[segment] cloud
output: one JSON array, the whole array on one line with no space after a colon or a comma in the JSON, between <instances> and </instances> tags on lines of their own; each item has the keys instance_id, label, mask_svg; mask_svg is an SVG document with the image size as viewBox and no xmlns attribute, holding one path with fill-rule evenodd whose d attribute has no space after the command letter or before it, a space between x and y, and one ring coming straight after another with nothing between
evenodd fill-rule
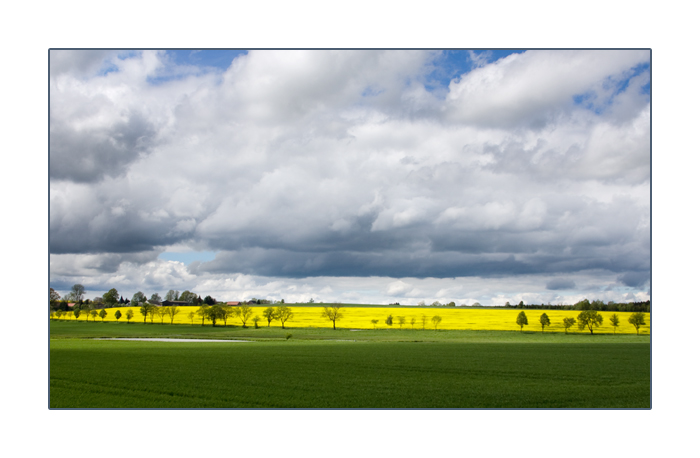
<instances>
[{"instance_id":1,"label":"cloud","mask_svg":"<svg viewBox=\"0 0 700 458\"><path fill-rule=\"evenodd\" d=\"M441 60L439 53L419 51L254 51L236 57L224 71L176 63L165 53L152 51L84 55L77 51L51 55L50 252L60 260L74 255L72 271L56 260L56 269L87 278L131 266L124 275L135 275L159 253L175 245L194 251L219 252L214 260L182 267L190 283L242 275L295 280L315 277L404 278L533 277L532 294L549 294L538 290L561 276L580 288L587 284L642 287L637 273L649 270L649 174L650 105L643 89L649 78L647 51L529 51L489 63L486 59L439 91L430 89L430 76ZM578 273L602 269L608 273L605 283L574 280ZM410 297L421 288L409 281L410 290L393 284L390 297ZM486 303L484 298L466 294L465 301ZM123 284L140 284L136 277L124 277Z\"/></svg>"},{"instance_id":2,"label":"cloud","mask_svg":"<svg viewBox=\"0 0 700 458\"><path fill-rule=\"evenodd\" d=\"M577 288L573 281L562 278L555 278L546 283L546 290L571 290Z\"/></svg>"}]
</instances>

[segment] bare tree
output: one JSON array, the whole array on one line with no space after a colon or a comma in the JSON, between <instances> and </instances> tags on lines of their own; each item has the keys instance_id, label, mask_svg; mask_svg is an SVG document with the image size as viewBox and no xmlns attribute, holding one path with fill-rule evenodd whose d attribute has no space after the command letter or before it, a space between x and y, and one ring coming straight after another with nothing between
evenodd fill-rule
<instances>
[{"instance_id":1,"label":"bare tree","mask_svg":"<svg viewBox=\"0 0 700 458\"><path fill-rule=\"evenodd\" d=\"M400 325L400 329L402 329L402 326L405 324L406 320L405 316L398 316L396 317L399 325Z\"/></svg>"},{"instance_id":2,"label":"bare tree","mask_svg":"<svg viewBox=\"0 0 700 458\"><path fill-rule=\"evenodd\" d=\"M175 316L180 313L181 309L177 306L173 305L174 306L169 306L163 307L165 311L166 315L170 317L170 324L172 325L174 321Z\"/></svg>"},{"instance_id":3,"label":"bare tree","mask_svg":"<svg viewBox=\"0 0 700 458\"><path fill-rule=\"evenodd\" d=\"M275 313L277 320L278 318L281 322L283 330L285 327L284 325L286 321L291 320L294 316L293 312L292 311L289 307L283 306L279 306L276 311Z\"/></svg>"},{"instance_id":4,"label":"bare tree","mask_svg":"<svg viewBox=\"0 0 700 458\"><path fill-rule=\"evenodd\" d=\"M73 299L78 303L82 302L83 297L85 293L85 288L80 284L76 284L74 285L73 285L70 292L73 296Z\"/></svg>"},{"instance_id":5,"label":"bare tree","mask_svg":"<svg viewBox=\"0 0 700 458\"><path fill-rule=\"evenodd\" d=\"M412 316L410 322L412 329L413 329L416 322L416 317L414 316Z\"/></svg>"},{"instance_id":6,"label":"bare tree","mask_svg":"<svg viewBox=\"0 0 700 458\"><path fill-rule=\"evenodd\" d=\"M205 305L201 305L197 310L196 313L197 315L202 317L202 326L204 326L204 323L205 319L209 319L208 314L208 312L209 306Z\"/></svg>"},{"instance_id":7,"label":"bare tree","mask_svg":"<svg viewBox=\"0 0 700 458\"><path fill-rule=\"evenodd\" d=\"M250 306L243 304L237 308L236 314L242 322L243 328L247 327L246 324L247 320L251 317L253 313L253 309Z\"/></svg>"},{"instance_id":8,"label":"bare tree","mask_svg":"<svg viewBox=\"0 0 700 458\"><path fill-rule=\"evenodd\" d=\"M435 327L435 329L436 331L438 326L442 320L442 318L438 315L437 315L432 318L432 321Z\"/></svg>"},{"instance_id":9,"label":"bare tree","mask_svg":"<svg viewBox=\"0 0 700 458\"><path fill-rule=\"evenodd\" d=\"M322 318L326 318L333 322L333 329L336 330L336 321L342 319L343 315L341 311L342 309L341 304L331 304L331 307L325 307L321 315Z\"/></svg>"}]
</instances>

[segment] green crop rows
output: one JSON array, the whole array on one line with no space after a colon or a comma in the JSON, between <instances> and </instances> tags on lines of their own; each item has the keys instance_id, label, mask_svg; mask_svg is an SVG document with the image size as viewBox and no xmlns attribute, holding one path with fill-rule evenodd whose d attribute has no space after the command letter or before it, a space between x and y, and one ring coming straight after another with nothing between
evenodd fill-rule
<instances>
[{"instance_id":1,"label":"green crop rows","mask_svg":"<svg viewBox=\"0 0 700 458\"><path fill-rule=\"evenodd\" d=\"M368 339L356 338L349 341L322 340L326 334L306 334L306 339L261 340L247 343L197 343L105 341L66 338L83 336L51 324L53 338L50 343L50 408L475 408L650 408L650 346L647 338L636 342L611 340L582 342L543 341L525 342L526 335L501 342L489 334L480 341L381 341L367 333ZM327 331L340 340L360 333ZM73 324L87 328L99 329L101 325ZM99 333L110 334L103 326ZM239 329L246 333L260 331Z\"/></svg>"}]
</instances>

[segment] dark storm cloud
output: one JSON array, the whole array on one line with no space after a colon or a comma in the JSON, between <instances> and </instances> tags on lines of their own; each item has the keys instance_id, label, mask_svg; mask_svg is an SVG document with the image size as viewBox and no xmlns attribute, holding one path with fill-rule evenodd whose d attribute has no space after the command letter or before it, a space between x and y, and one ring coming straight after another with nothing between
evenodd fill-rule
<instances>
[{"instance_id":1,"label":"dark storm cloud","mask_svg":"<svg viewBox=\"0 0 700 458\"><path fill-rule=\"evenodd\" d=\"M569 290L577 288L573 281L561 278L556 278L558 279L553 279L549 281L546 285L546 290Z\"/></svg>"},{"instance_id":2,"label":"dark storm cloud","mask_svg":"<svg viewBox=\"0 0 700 458\"><path fill-rule=\"evenodd\" d=\"M147 153L154 140L156 129L147 119L137 113L130 113L125 120L121 120L103 128L86 130L78 130L56 119L52 119L52 128L50 138L50 179L60 179L86 183L98 181L107 176L114 176L124 173L126 167L141 155Z\"/></svg>"},{"instance_id":3,"label":"dark storm cloud","mask_svg":"<svg viewBox=\"0 0 700 458\"><path fill-rule=\"evenodd\" d=\"M618 281L629 287L640 288L642 287L649 281L650 277L649 271L629 271L631 272L626 272L618 277Z\"/></svg>"}]
</instances>

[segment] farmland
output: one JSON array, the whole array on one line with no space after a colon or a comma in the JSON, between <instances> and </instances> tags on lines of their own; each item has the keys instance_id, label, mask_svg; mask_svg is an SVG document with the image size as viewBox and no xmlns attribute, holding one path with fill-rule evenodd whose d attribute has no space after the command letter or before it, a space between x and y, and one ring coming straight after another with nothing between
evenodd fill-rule
<instances>
[{"instance_id":1,"label":"farmland","mask_svg":"<svg viewBox=\"0 0 700 458\"><path fill-rule=\"evenodd\" d=\"M50 408L510 408L650 408L650 336L526 332L387 329L358 331L321 328L257 328L197 326L52 321L51 325L50 358ZM96 337L186 337L251 340L246 343L177 343L91 340Z\"/></svg>"},{"instance_id":2,"label":"farmland","mask_svg":"<svg viewBox=\"0 0 700 458\"><path fill-rule=\"evenodd\" d=\"M519 310L513 309L500 309L449 307L361 307L342 307L343 318L336 325L343 328L362 329L423 329L422 318L426 318L425 329L433 329L432 317L438 315L442 318L437 329L450 330L479 330L506 331L521 330L515 321ZM284 325L299 328L322 328L333 327L329 320L321 317L322 307L289 305L295 316ZM567 317L577 318L579 311L573 310L542 310L531 309L525 310L529 323L524 330L540 330L539 317L542 313L546 313L551 321L551 325L545 328L546 332L564 332L563 319ZM636 330L628 321L630 312L599 312L603 317L603 324L593 332L600 333L636 334ZM103 321L116 321L115 313L118 309L122 315L121 322L126 321L125 314L130 309L135 316L131 321L143 322L144 318L140 313L138 307L105 308L107 315ZM196 316L191 319L187 316L199 307L180 307L180 313L175 316L174 324L201 324L201 318ZM650 315L645 313L645 325L640 328L639 333L648 335L650 327ZM617 314L620 319L620 325L615 331L608 320L613 313ZM269 306L252 306L253 314L262 317L263 310ZM76 321L72 313L62 316L61 321ZM384 322L389 314L395 318L391 327ZM155 319L154 323L169 323L169 317ZM233 325L242 325L239 320L232 318L226 324ZM402 315L407 321L400 326L397 319ZM280 321L273 321L270 326L281 327ZM86 316L82 315L77 321L86 321ZM579 332L575 325L569 332ZM267 326L267 322L263 319L262 326ZM379 321L373 325L372 320ZM103 320L97 317L98 322Z\"/></svg>"}]
</instances>

